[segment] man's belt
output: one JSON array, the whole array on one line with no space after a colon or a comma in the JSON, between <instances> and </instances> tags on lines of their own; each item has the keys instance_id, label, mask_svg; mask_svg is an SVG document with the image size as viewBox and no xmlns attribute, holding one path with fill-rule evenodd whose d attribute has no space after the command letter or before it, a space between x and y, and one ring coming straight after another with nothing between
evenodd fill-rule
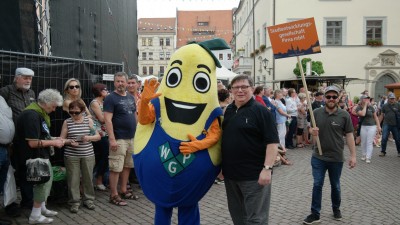
<instances>
[{"instance_id":1,"label":"man's belt","mask_svg":"<svg viewBox=\"0 0 400 225\"><path fill-rule=\"evenodd\" d=\"M8 148L9 144L1 144L0 142L0 147L7 148Z\"/></svg>"}]
</instances>

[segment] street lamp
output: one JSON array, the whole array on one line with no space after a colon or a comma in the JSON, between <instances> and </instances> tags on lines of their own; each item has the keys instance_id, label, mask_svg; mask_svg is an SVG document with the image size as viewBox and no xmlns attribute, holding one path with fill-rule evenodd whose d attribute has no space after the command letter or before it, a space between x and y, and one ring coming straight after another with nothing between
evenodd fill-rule
<instances>
[{"instance_id":1,"label":"street lamp","mask_svg":"<svg viewBox=\"0 0 400 225\"><path fill-rule=\"evenodd\" d=\"M264 68L268 73L270 76L270 73L272 69L273 68L269 67L268 68L269 60L265 58L263 59L262 60L262 64Z\"/></svg>"}]
</instances>

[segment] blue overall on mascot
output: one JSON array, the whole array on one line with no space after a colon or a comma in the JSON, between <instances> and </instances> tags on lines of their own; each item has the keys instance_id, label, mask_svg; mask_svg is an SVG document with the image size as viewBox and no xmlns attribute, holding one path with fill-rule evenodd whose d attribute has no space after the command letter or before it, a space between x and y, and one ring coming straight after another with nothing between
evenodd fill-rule
<instances>
[{"instance_id":1,"label":"blue overall on mascot","mask_svg":"<svg viewBox=\"0 0 400 225\"><path fill-rule=\"evenodd\" d=\"M134 144L134 162L136 174L146 197L155 204L155 225L170 225L174 206L178 208L178 224L187 225L193 225L200 224L200 216L198 203L211 187L220 170L221 154L220 144L222 111L219 106L217 91L216 67L222 67L217 59L210 50L230 49L222 39L215 39L198 43L192 43L182 47L173 54L168 64L167 73L159 84L155 79L145 82L139 105L138 116L138 124Z\"/></svg>"}]
</instances>

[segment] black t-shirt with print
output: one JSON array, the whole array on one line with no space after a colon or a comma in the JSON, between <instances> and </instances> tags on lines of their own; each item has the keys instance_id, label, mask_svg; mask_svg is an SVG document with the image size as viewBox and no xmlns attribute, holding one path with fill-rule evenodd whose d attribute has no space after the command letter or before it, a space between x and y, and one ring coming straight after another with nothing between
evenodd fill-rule
<instances>
[{"instance_id":1,"label":"black t-shirt with print","mask_svg":"<svg viewBox=\"0 0 400 225\"><path fill-rule=\"evenodd\" d=\"M16 132L16 136L14 142L16 151L19 156L18 158L23 162L30 158L39 158L37 157L48 159L50 154L49 153L49 148L41 148L41 149L29 147L27 140L44 140L49 138L50 134L49 129L43 117L39 115L36 111L32 110L24 110L19 116L17 121Z\"/></svg>"}]
</instances>

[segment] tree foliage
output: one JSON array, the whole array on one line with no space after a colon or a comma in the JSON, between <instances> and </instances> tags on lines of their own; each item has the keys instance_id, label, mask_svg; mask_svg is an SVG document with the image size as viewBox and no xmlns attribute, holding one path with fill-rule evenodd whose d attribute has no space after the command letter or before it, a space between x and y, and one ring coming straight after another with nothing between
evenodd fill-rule
<instances>
[{"instance_id":1,"label":"tree foliage","mask_svg":"<svg viewBox=\"0 0 400 225\"><path fill-rule=\"evenodd\" d=\"M303 58L301 61L301 62L303 69L304 73L306 73L306 68L307 62L311 61L312 60L311 70L315 72L315 73L317 73L312 75L317 75L319 76L325 72L323 68L323 63L320 61L312 61L313 60L310 58ZM301 76L300 71L300 69L297 62L296 65L296 66L293 72L296 76Z\"/></svg>"}]
</instances>

